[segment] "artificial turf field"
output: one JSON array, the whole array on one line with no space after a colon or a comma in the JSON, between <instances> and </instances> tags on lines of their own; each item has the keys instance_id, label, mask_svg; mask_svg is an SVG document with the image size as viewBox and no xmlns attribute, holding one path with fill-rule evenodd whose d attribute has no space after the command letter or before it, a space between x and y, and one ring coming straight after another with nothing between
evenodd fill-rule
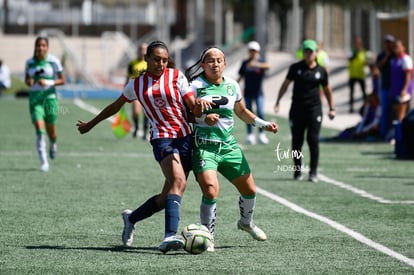
<instances>
[{"instance_id":1,"label":"artificial turf field","mask_svg":"<svg viewBox=\"0 0 414 275\"><path fill-rule=\"evenodd\" d=\"M321 143L319 172L322 180L317 183L293 181L289 158L290 136L287 120L278 117L280 132L276 135L268 134L270 145L245 146L245 126L237 120L236 134L250 163L258 188L255 223L267 233L268 241L256 242L247 233L237 230L238 210L238 194L233 186L220 177L220 196L218 201L215 252L191 255L184 251L171 252L164 255L157 250L162 239L164 228L164 216L161 212L136 225L134 245L128 249L121 246L122 219L120 213L126 208L133 209L161 189L162 177L158 165L153 158L150 143L128 136L118 141L112 133L109 122L103 122L86 135L80 135L75 126L77 119L88 120L94 116L68 100L62 101L58 125L59 156L50 163L50 170L47 174L39 171L40 166L35 147L35 134L29 118L27 99L1 99L0 104L0 126L1 132L0 155L0 274L414 274L414 184L413 161L399 161L394 158L392 146L384 143ZM183 201L180 226L199 221L199 204L201 197L198 185L191 174ZM104 107L110 101L85 101L98 108ZM335 135L337 131L324 129L321 135L328 136ZM305 145L304 164L308 165L309 155Z\"/></svg>"}]
</instances>

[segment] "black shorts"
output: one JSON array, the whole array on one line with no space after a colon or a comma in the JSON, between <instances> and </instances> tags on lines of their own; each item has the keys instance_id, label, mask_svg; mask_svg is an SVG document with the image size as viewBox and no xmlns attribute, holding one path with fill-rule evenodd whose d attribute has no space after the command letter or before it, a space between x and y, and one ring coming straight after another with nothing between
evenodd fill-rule
<instances>
[{"instance_id":1,"label":"black shorts","mask_svg":"<svg viewBox=\"0 0 414 275\"><path fill-rule=\"evenodd\" d=\"M191 134L187 136L182 138L161 138L152 140L151 144L153 148L153 153L155 158L159 163L167 156L171 154L179 154L180 156L181 162L185 171L192 171L192 160L193 138Z\"/></svg>"}]
</instances>

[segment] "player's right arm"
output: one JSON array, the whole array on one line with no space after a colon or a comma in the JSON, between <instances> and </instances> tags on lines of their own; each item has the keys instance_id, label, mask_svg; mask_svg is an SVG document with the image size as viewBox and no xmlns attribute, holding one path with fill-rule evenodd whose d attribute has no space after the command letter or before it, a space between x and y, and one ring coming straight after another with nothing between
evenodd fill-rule
<instances>
[{"instance_id":1,"label":"player's right arm","mask_svg":"<svg viewBox=\"0 0 414 275\"><path fill-rule=\"evenodd\" d=\"M274 108L275 113L278 113L279 111L279 104L281 99L286 92L288 87L291 82L291 80L287 79L285 79L280 88L279 91L276 102Z\"/></svg>"},{"instance_id":2,"label":"player's right arm","mask_svg":"<svg viewBox=\"0 0 414 275\"><path fill-rule=\"evenodd\" d=\"M118 99L113 102L106 107L95 117L91 120L87 122L81 121L83 120L78 120L78 123L75 125L78 127L78 131L82 134L86 133L89 131L99 123L109 117L117 113L125 103L126 102L125 98L121 95Z\"/></svg>"}]
</instances>

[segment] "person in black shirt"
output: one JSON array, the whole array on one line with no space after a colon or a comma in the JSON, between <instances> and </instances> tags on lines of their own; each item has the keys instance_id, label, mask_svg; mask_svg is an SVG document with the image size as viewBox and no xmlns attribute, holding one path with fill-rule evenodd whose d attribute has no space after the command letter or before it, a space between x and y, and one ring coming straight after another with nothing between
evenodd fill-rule
<instances>
[{"instance_id":1,"label":"person in black shirt","mask_svg":"<svg viewBox=\"0 0 414 275\"><path fill-rule=\"evenodd\" d=\"M265 77L265 72L270 68L270 64L266 62L264 58L260 54L261 47L257 41L251 41L247 44L249 52L249 58L243 61L239 71L239 76L238 83L244 78L244 94L243 94L246 106L249 110L253 110L253 103L256 103L256 113L259 118L264 119L264 114L263 110L264 104L263 85L263 81ZM247 127L247 144L255 144L256 141L252 125L248 124ZM259 142L263 144L267 144L270 143L262 128L259 128Z\"/></svg>"},{"instance_id":2,"label":"person in black shirt","mask_svg":"<svg viewBox=\"0 0 414 275\"><path fill-rule=\"evenodd\" d=\"M321 66L317 64L316 57L317 43L313 40L304 40L303 47L304 59L291 65L286 78L280 88L274 109L276 113L279 111L279 103L291 82L294 82L292 101L289 115L292 137L292 154L295 167L294 180L302 180L302 155L301 151L304 141L305 132L307 129L307 141L310 151L310 162L309 181L317 182L317 169L319 157L319 135L321 127L322 117L322 104L319 90L322 85L329 107L329 111L328 115L330 119L334 118L336 114L333 103L332 91L329 85L327 71Z\"/></svg>"}]
</instances>

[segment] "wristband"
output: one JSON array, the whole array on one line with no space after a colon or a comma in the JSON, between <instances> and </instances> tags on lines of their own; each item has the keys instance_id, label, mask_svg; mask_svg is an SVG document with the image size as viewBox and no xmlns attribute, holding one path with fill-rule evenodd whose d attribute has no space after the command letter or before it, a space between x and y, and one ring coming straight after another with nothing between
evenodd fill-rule
<instances>
[{"instance_id":1,"label":"wristband","mask_svg":"<svg viewBox=\"0 0 414 275\"><path fill-rule=\"evenodd\" d=\"M204 123L205 122L206 114L204 114L199 117L195 117L195 122L199 124L202 123Z\"/></svg>"},{"instance_id":2,"label":"wristband","mask_svg":"<svg viewBox=\"0 0 414 275\"><path fill-rule=\"evenodd\" d=\"M265 121L259 118L260 117L255 117L254 122L254 124L252 125L259 127L259 128L263 128L267 127L271 125L270 122Z\"/></svg>"},{"instance_id":3,"label":"wristband","mask_svg":"<svg viewBox=\"0 0 414 275\"><path fill-rule=\"evenodd\" d=\"M44 84L47 86L54 86L55 85L55 81L51 79L46 79L48 80L44 80Z\"/></svg>"}]
</instances>

